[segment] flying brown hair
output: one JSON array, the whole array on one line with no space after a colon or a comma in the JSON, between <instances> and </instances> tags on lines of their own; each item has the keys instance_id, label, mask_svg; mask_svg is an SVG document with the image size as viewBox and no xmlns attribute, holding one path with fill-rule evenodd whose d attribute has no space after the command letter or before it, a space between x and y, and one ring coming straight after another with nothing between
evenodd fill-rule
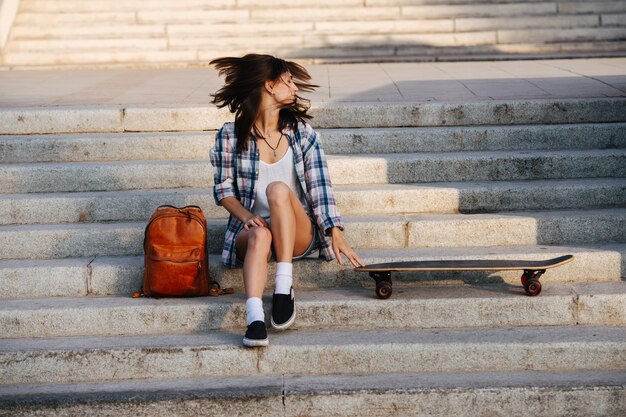
<instances>
[{"instance_id":1,"label":"flying brown hair","mask_svg":"<svg viewBox=\"0 0 626 417\"><path fill-rule=\"evenodd\" d=\"M307 82L312 78L303 66L298 64L268 55L254 54L248 54L240 58L236 57L225 57L212 60L209 64L215 66L220 76L225 76L225 85L212 95L212 102L219 108L228 106L231 113L235 113L235 134L237 138L237 152L247 151L253 124L259 113L262 94L265 81L278 81L281 75L288 71L292 74L294 82L300 91L312 91L318 86ZM313 117L306 113L310 107L310 102L297 95L292 106L280 109L278 129L283 129L288 126L295 128L299 120L302 122Z\"/></svg>"}]
</instances>

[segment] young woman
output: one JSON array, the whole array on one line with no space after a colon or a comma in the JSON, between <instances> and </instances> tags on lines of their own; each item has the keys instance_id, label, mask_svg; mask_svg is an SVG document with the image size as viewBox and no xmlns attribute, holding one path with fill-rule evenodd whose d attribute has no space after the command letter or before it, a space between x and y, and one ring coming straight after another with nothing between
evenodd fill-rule
<instances>
[{"instance_id":1,"label":"young woman","mask_svg":"<svg viewBox=\"0 0 626 417\"><path fill-rule=\"evenodd\" d=\"M235 116L235 123L225 123L216 136L216 142L210 153L211 161L215 171L214 200L230 213L222 255L223 264L232 268L243 265L247 320L248 327L243 340L245 347L268 346L262 297L267 280L268 262L274 257L277 263L271 322L275 329L284 330L294 322L296 314L292 284L292 261L306 256L316 249L328 260L336 259L342 264L342 254L355 266L364 265L342 235L343 223L337 208L324 155L314 131L307 122L308 103L296 94L299 90L312 91L316 86L308 83L311 77L303 67L297 64L267 55L250 54L240 58L229 57L216 59L211 62L225 79L225 85L213 95L213 103L220 108L227 106Z\"/></svg>"}]
</instances>

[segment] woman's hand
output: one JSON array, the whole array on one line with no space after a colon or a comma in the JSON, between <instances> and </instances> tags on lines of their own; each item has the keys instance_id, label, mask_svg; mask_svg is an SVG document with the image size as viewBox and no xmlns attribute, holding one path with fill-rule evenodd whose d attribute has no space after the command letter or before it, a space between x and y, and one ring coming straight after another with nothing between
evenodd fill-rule
<instances>
[{"instance_id":1,"label":"woman's hand","mask_svg":"<svg viewBox=\"0 0 626 417\"><path fill-rule=\"evenodd\" d=\"M252 215L252 216L245 220L244 223L244 228L245 230L249 230L250 228L259 227L268 227L268 225L264 218L258 215Z\"/></svg>"},{"instance_id":2,"label":"woman's hand","mask_svg":"<svg viewBox=\"0 0 626 417\"><path fill-rule=\"evenodd\" d=\"M365 264L361 261L359 257L352 249L345 239L341 230L337 227L333 227L331 230L332 236L332 243L333 251L340 265L343 265L343 261L341 256L342 252L346 257L352 264L354 267L365 266Z\"/></svg>"}]
</instances>

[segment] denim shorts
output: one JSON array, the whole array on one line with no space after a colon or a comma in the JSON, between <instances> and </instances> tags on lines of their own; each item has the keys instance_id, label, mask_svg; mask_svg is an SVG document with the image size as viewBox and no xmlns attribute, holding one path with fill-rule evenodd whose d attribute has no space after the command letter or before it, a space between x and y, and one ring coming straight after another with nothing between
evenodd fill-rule
<instances>
[{"instance_id":1,"label":"denim shorts","mask_svg":"<svg viewBox=\"0 0 626 417\"><path fill-rule=\"evenodd\" d=\"M319 241L317 228L315 223L313 221L312 223L312 233L313 235L311 243L304 253L300 255L296 256L293 257L293 260L298 260L308 256L312 252L316 249L319 248ZM272 257L273 261L275 259L274 255L274 251L272 247Z\"/></svg>"}]
</instances>

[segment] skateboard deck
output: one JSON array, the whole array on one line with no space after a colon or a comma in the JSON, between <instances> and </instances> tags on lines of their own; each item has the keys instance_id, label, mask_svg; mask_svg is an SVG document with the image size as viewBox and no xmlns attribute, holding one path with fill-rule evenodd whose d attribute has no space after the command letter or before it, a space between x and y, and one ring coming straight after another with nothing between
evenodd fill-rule
<instances>
[{"instance_id":1,"label":"skateboard deck","mask_svg":"<svg viewBox=\"0 0 626 417\"><path fill-rule=\"evenodd\" d=\"M537 296L541 291L541 284L539 280L546 270L560 266L570 262L574 259L574 255L565 255L556 258L538 261L528 260L449 260L427 261L410 261L373 264L355 268L356 272L367 272L376 282L376 293L379 298L386 299L390 297L392 292L391 272L414 271L485 271L518 270L524 271L521 280L526 293L531 296Z\"/></svg>"}]
</instances>

